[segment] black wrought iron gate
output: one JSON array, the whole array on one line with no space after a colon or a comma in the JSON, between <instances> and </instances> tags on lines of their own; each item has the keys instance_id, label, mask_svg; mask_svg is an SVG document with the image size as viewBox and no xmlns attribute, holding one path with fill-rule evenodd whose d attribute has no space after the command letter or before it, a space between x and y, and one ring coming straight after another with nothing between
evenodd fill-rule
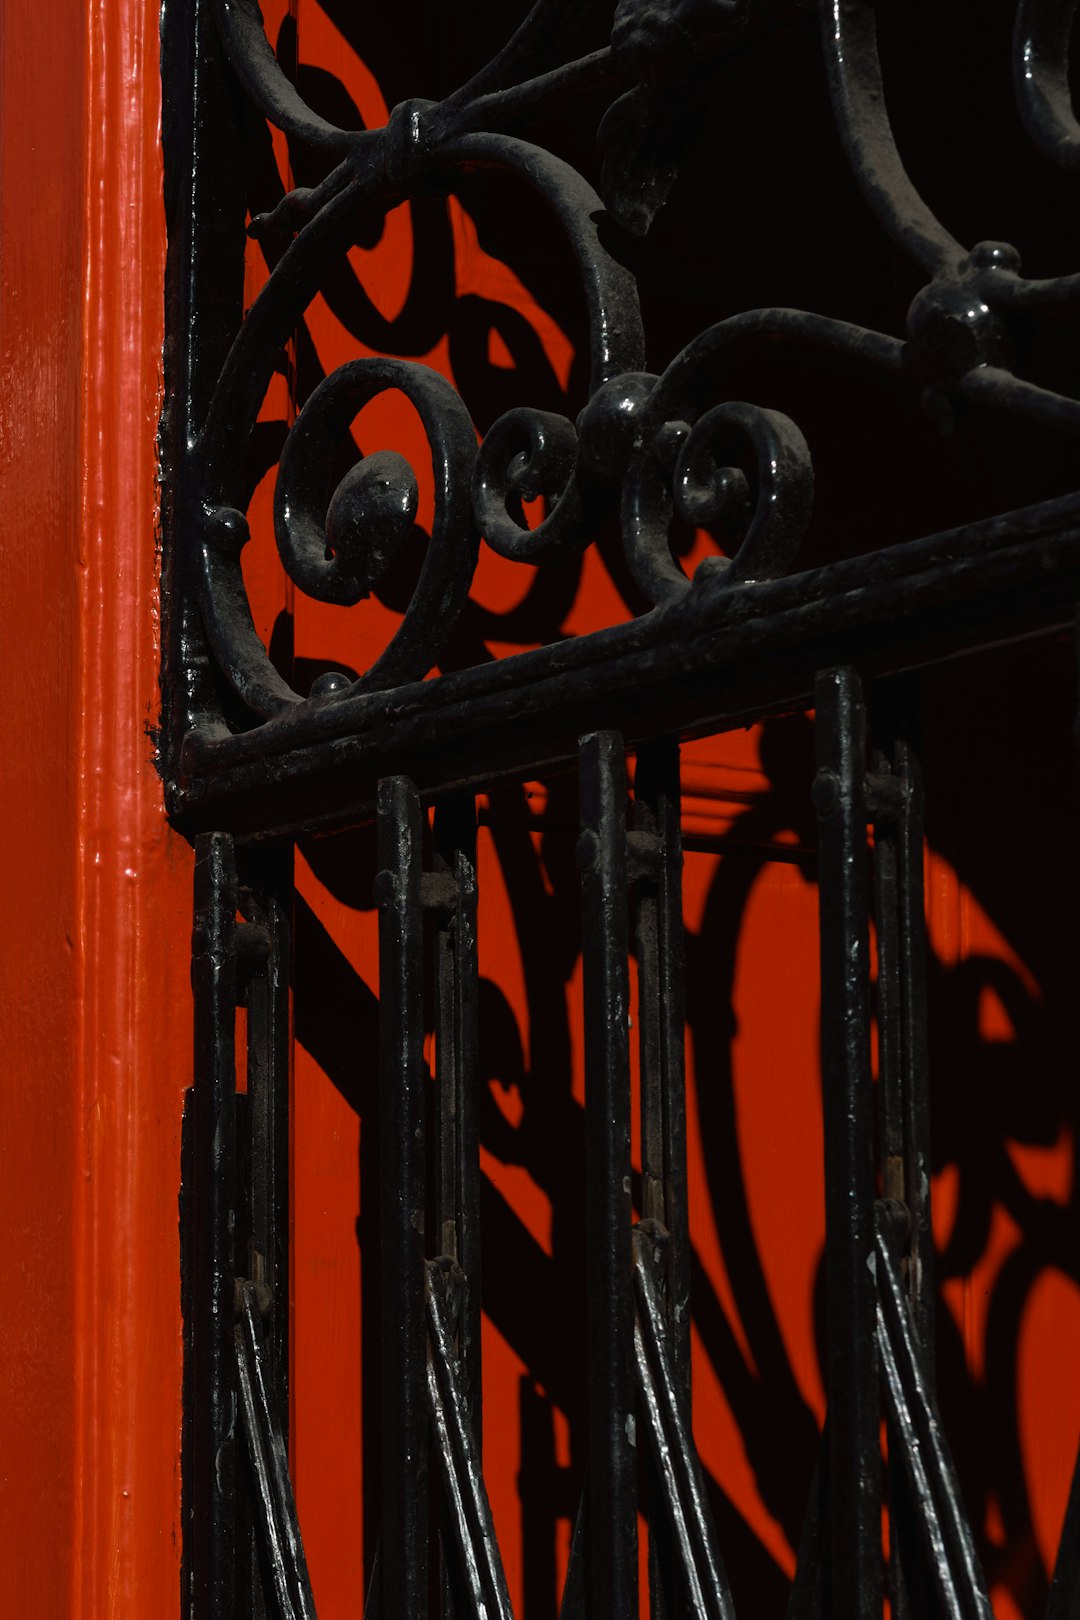
<instances>
[{"instance_id":1,"label":"black wrought iron gate","mask_svg":"<svg viewBox=\"0 0 1080 1620\"><path fill-rule=\"evenodd\" d=\"M404 101L383 130L343 131L313 112L273 56L254 0L180 0L166 8L167 161L173 259L165 451L165 758L170 811L195 839L195 1074L184 1144L186 1612L193 1618L315 1614L288 1471L288 1000L292 838L375 819L380 963L382 1529L366 1612L393 1620L511 1613L480 1464L481 1246L477 1116L476 793L503 780L577 772L586 1058L589 1449L562 1612L625 1620L638 1613L636 1530L640 1487L650 1523L650 1612L730 1619L733 1605L690 1430L679 741L812 707L816 734L828 1303L828 1416L788 1613L869 1620L889 1594L893 1615L989 1616L990 1603L935 1404L922 818L915 669L1004 642L1068 632L1080 586L1080 497L1069 493L955 527L799 567L795 555L812 519L813 477L806 439L786 413L728 396L727 372L778 350L822 357L835 376L883 375L943 429L965 410L996 412L1068 437L1080 422L1054 342L1067 346L1080 275L1025 279L1008 243L958 243L913 188L898 158L882 92L873 1L629 0L587 7L602 43L566 62L559 43L581 20L567 0L540 0L502 52L443 101ZM426 558L398 633L359 680L324 672L305 696L293 691L253 630L242 573L249 447L262 397L297 321L364 219L493 166L535 189L569 240L588 308L591 376L577 423L514 407L478 442L468 410L444 378L404 359L356 359L313 388L281 449L274 521L283 566L302 592L344 604L368 595L414 517L415 480L393 452L336 460L360 406L386 389L402 390L419 412L432 449L438 505ZM631 251L663 203L724 59L818 25L839 137L857 182L913 282L904 337L785 307L735 312L700 333L657 375L648 374ZM555 565L588 545L616 508L623 557L645 610L626 624L425 681L466 602L480 539L508 558ZM1073 5L1021 0L1015 24L1015 94L1029 136L1050 160L1075 169L1080 145L1065 78ZM256 214L234 153L265 119L322 157L326 177ZM513 133L579 94L602 100L603 198L563 159ZM1074 1488L1048 1614L1080 1614L1080 1492ZM638 973L642 1160L636 1184L630 1158L629 962ZM244 220L272 244L270 279L246 315L240 301ZM686 576L670 540L677 524L713 528L729 548ZM882 1415L887 1421L891 1556L882 1560ZM435 1083L424 1068L424 982L435 1005ZM237 1009L246 1019L246 1078L235 1074ZM521 507L545 495L545 520L530 530Z\"/></svg>"}]
</instances>

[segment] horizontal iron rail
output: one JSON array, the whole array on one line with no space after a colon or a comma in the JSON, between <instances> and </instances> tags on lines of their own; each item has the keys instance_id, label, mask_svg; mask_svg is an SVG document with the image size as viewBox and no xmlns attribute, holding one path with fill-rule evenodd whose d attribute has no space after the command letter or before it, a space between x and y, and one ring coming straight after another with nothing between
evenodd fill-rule
<instances>
[{"instance_id":1,"label":"horizontal iron rail","mask_svg":"<svg viewBox=\"0 0 1080 1620\"><path fill-rule=\"evenodd\" d=\"M869 677L925 666L948 656L1071 627L1080 590L1080 497L1072 496L778 581L736 587L700 586L679 602L619 626L470 669L386 691L307 704L244 733L192 732L186 740L180 779L171 791L171 810L189 833L226 822L239 837L277 837L373 819L376 782L387 775L408 775L423 798L570 765L598 714L633 747L649 737L725 730L777 709L810 705L817 669L851 663Z\"/></svg>"}]
</instances>

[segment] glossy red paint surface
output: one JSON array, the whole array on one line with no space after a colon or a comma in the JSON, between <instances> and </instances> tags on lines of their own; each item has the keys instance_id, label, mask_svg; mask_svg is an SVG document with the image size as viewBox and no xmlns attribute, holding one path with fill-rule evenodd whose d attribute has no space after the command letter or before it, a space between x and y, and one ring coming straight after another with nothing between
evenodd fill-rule
<instances>
[{"instance_id":1,"label":"glossy red paint surface","mask_svg":"<svg viewBox=\"0 0 1080 1620\"><path fill-rule=\"evenodd\" d=\"M76 1109L73 1091L79 1039L73 1015L78 981L75 953L78 768L74 734L80 710L78 632L80 489L78 458L82 251L84 54L77 5L59 5L44 19L37 7L6 6L0 41L0 362L3 382L0 489L6 528L0 551L0 672L6 694L0 820L4 854L4 927L0 932L0 1025L5 1074L0 1094L0 1302L5 1350L0 1381L0 1564L8 1574L13 1611L36 1616L66 1612L74 1494L71 1464L75 1409L72 1369ZM55 95L67 117L45 112Z\"/></svg>"},{"instance_id":2,"label":"glossy red paint surface","mask_svg":"<svg viewBox=\"0 0 1080 1620\"><path fill-rule=\"evenodd\" d=\"M5 692L2 822L5 883L1 1011L4 1058L0 1274L4 1335L0 1422L3 1487L0 1540L7 1612L21 1616L168 1616L179 1612L180 1339L177 1204L180 1107L190 1068L190 1011L185 954L189 926L190 852L166 827L149 732L157 710L156 424L160 408L164 231L161 191L157 7L142 1L41 7L16 1L3 9L0 166L0 348L3 370L0 482L6 529L0 551L0 642Z\"/></svg>"}]
</instances>

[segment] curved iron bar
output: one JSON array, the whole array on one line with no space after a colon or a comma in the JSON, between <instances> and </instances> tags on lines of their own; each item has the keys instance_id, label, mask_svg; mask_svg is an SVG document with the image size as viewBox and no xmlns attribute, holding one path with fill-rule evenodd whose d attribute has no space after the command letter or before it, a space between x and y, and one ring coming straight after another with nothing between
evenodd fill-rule
<instances>
[{"instance_id":1,"label":"curved iron bar","mask_svg":"<svg viewBox=\"0 0 1080 1620\"><path fill-rule=\"evenodd\" d=\"M897 149L887 112L877 41L875 0L826 0L822 7L823 39L829 86L837 123L854 174L870 206L892 239L902 245L930 275L940 275L954 269L964 257L964 249L935 217L909 179Z\"/></svg>"},{"instance_id":2,"label":"curved iron bar","mask_svg":"<svg viewBox=\"0 0 1080 1620\"><path fill-rule=\"evenodd\" d=\"M673 510L690 523L710 523L729 513L743 521L744 538L735 559L710 558L697 570L705 579L723 572L730 583L777 577L788 569L809 520L814 485L809 451L798 427L782 414L742 402L728 402L699 413L724 364L762 342L785 338L795 346L841 353L854 362L897 373L902 372L904 347L899 340L844 323L794 310L764 309L735 316L706 330L678 354L642 404L640 429L623 483L622 521L627 559L642 590L655 605L679 598L691 584L672 556L667 537ZM752 500L747 480L729 456L717 453L733 432L750 443L757 494Z\"/></svg>"},{"instance_id":3,"label":"curved iron bar","mask_svg":"<svg viewBox=\"0 0 1080 1620\"><path fill-rule=\"evenodd\" d=\"M476 102L478 98L511 88L518 73L548 40L557 36L560 27L571 14L577 15L595 4L595 0L538 0L506 44L475 74L447 98L443 105L445 111L453 113Z\"/></svg>"},{"instance_id":4,"label":"curved iron bar","mask_svg":"<svg viewBox=\"0 0 1080 1620\"><path fill-rule=\"evenodd\" d=\"M1013 67L1017 103L1026 129L1043 154L1065 169L1080 169L1080 126L1074 110L1068 78L1068 52L1078 0L1019 0L1015 26Z\"/></svg>"},{"instance_id":5,"label":"curved iron bar","mask_svg":"<svg viewBox=\"0 0 1080 1620\"><path fill-rule=\"evenodd\" d=\"M343 130L325 121L308 106L282 69L268 40L257 0L213 0L218 26L230 63L253 102L274 125L314 147L343 155L357 141L356 133Z\"/></svg>"},{"instance_id":6,"label":"curved iron bar","mask_svg":"<svg viewBox=\"0 0 1080 1620\"><path fill-rule=\"evenodd\" d=\"M325 674L312 690L316 698L347 689L362 691L422 678L431 666L467 597L478 550L478 537L471 523L469 495L476 443L472 423L455 389L438 373L417 363L362 358L340 367L323 381L308 400L284 444L275 493L275 531L282 559L291 578L312 597L350 605L368 596L410 535L417 505L417 483L409 463L391 451L363 456L326 499L337 444L362 406L388 389L399 389L416 407L433 453L437 505L430 540L408 611L383 652L357 681Z\"/></svg>"},{"instance_id":7,"label":"curved iron bar","mask_svg":"<svg viewBox=\"0 0 1080 1620\"><path fill-rule=\"evenodd\" d=\"M892 240L939 283L960 285L983 296L993 307L1012 308L1076 301L1080 296L1080 273L1028 280L1019 275L1020 255L1009 243L979 242L968 252L934 214L909 177L898 149L889 117L877 40L877 0L824 0L822 8L824 54L835 119L852 171L868 203ZM1042 151L1064 169L1080 168L1080 124L1074 114L1068 80L1068 49L1077 0L1019 0L1013 43L1013 77L1019 111L1027 129Z\"/></svg>"},{"instance_id":8,"label":"curved iron bar","mask_svg":"<svg viewBox=\"0 0 1080 1620\"><path fill-rule=\"evenodd\" d=\"M388 210L411 185L410 166L423 167L427 149L420 108L398 109L384 133L368 135L344 167L350 174L292 241L246 318L222 370L196 454L202 460L200 586L207 633L219 665L246 706L264 719L301 699L274 670L251 621L239 558L250 535L239 505L244 443L253 429L266 389L291 332L318 290L327 257L347 251L362 213ZM360 690L419 678L430 669L468 594L477 552L467 500L474 444L466 410L448 383L406 362L386 363L394 380L379 384L414 394L437 458L438 516L428 560L402 626L385 652L361 678ZM579 266L589 316L593 388L641 363L644 341L634 279L601 244L597 222L603 205L591 187L567 164L542 149L513 137L474 133L440 145L436 160L442 167L496 167L518 175L552 205ZM355 386L360 373L346 369L324 383L290 433L282 459L275 519L279 548L289 576L307 593L337 601L359 601L375 580L344 567L337 558L319 564L308 499L302 541L290 516L290 485L319 437L311 425L325 416L344 426L327 401ZM480 503L489 542L509 555L585 541L588 532L577 480L572 478L534 541L508 514L499 522L497 503L522 487L519 473L497 471L496 454L518 427L517 419L493 429L479 487L490 492L489 504ZM555 436L564 447L572 427L534 412L523 414L536 453L527 473L552 495L552 462L545 450ZM375 515L371 505L356 504L357 480L349 475L353 525ZM323 511L329 518L346 503L344 486ZM370 559L380 555L380 541L372 537L367 546ZM391 163L386 155L404 123ZM453 423L453 448L445 431Z\"/></svg>"}]
</instances>

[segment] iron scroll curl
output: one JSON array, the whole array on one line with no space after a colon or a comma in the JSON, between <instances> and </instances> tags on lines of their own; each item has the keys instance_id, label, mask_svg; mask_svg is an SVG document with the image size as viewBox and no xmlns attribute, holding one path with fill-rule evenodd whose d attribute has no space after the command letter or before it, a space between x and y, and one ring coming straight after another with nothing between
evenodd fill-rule
<instances>
[{"instance_id":1,"label":"iron scroll curl","mask_svg":"<svg viewBox=\"0 0 1080 1620\"><path fill-rule=\"evenodd\" d=\"M305 701L273 667L251 619L239 558L249 534L240 485L243 453L278 358L334 258L347 252L360 219L384 216L392 207L463 170L489 166L515 175L537 192L570 245L587 308L590 350L588 400L577 422L522 406L495 421L478 448L466 405L444 378L406 359L349 361L318 386L285 439L275 490L275 536L284 569L300 590L318 599L351 605L366 597L408 533L416 511L416 476L391 446L360 460L335 489L328 484L334 451L361 405L388 388L399 388L416 406L432 449L438 509L425 563L401 624L382 653L355 683L337 675L324 676L310 696L321 701L345 690L375 690L419 679L429 671L467 599L480 538L503 556L524 562L546 561L589 545L643 449L635 440L637 410L655 380L643 372L644 337L635 278L612 252L602 231L604 201L581 175L554 154L507 133L474 129L479 102L510 101L501 109L512 121L514 97L531 91L529 84L504 87L552 28L558 6L538 4L490 71L440 105L415 100L396 106L384 130L355 132L333 127L307 105L277 63L254 0L214 0L227 57L259 110L287 135L340 160L319 186L288 194L270 218L253 220L252 235L283 225L294 235L244 321L222 370L194 456L199 477L197 574L204 627L217 667L255 719L267 719ZM752 406L737 406L725 418L770 471L762 490L770 534L778 528L788 453L769 459L768 435L799 445L797 481L806 493L809 462L799 431ZM682 475L685 487L714 476L716 510L737 473L720 467L706 474L705 435L717 436L721 418L714 415L696 434ZM547 497L547 516L530 530L520 504L538 495ZM640 546L636 532L627 539L632 568Z\"/></svg>"}]
</instances>

